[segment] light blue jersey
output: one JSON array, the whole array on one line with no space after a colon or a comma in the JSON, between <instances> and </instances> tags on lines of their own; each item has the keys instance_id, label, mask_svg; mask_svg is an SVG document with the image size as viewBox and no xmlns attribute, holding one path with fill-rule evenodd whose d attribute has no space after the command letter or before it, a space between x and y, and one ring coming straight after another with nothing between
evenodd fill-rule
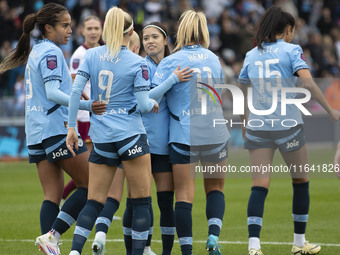
<instances>
[{"instance_id":1,"label":"light blue jersey","mask_svg":"<svg viewBox=\"0 0 340 255\"><path fill-rule=\"evenodd\" d=\"M267 110L272 108L273 90L274 86L277 90L278 101L276 109L272 114L266 115L259 115L249 112L247 128L253 130L283 130L291 128L290 126L294 124L302 124L303 122L300 110L293 104L287 104L286 109L286 115L282 115L281 110L281 88L292 88L296 87L297 77L294 76L299 69L309 69L304 59L303 52L300 46L288 43L281 39L276 42L268 43L263 43L263 50L256 47L247 53L243 66L238 79L239 83L247 84L251 84L253 89L252 102L255 109L260 110ZM297 98L297 93L287 93L287 98Z\"/></svg>"},{"instance_id":2,"label":"light blue jersey","mask_svg":"<svg viewBox=\"0 0 340 255\"><path fill-rule=\"evenodd\" d=\"M25 126L27 145L33 145L41 143L43 139L62 134L67 134L67 124L68 112L67 108L47 99L45 84L46 82L55 80L60 81L59 90L70 95L72 82L70 73L62 52L60 48L55 43L45 38L34 45L28 59L25 72L26 102L26 117Z\"/></svg>"},{"instance_id":3,"label":"light blue jersey","mask_svg":"<svg viewBox=\"0 0 340 255\"><path fill-rule=\"evenodd\" d=\"M150 152L154 154L165 155L169 154L168 144L169 138L169 111L164 96L159 103L159 110L158 114L152 113L152 112L142 115L143 121L146 131L149 143ZM149 70L149 74L151 81L156 71L157 65L149 56L145 57Z\"/></svg>"},{"instance_id":4,"label":"light blue jersey","mask_svg":"<svg viewBox=\"0 0 340 255\"><path fill-rule=\"evenodd\" d=\"M160 62L152 82L153 84L158 85L162 83L179 64L182 68L187 67L194 70L194 77L189 81L175 84L166 94L166 98L170 113L169 143L179 143L192 146L197 145L205 145L225 143L229 139L229 134L226 125L221 125L213 126L213 119L223 119L223 115L220 98L221 93L221 89L214 89L215 84L219 84L223 83L223 75L221 66L218 57L210 51L198 45L184 46L181 50L167 57ZM202 100L206 99L207 104L203 107ZM202 114L203 108L208 114ZM214 99L210 98L210 93Z\"/></svg>"},{"instance_id":5,"label":"light blue jersey","mask_svg":"<svg viewBox=\"0 0 340 255\"><path fill-rule=\"evenodd\" d=\"M107 48L105 44L104 46L93 48L87 51L81 64L78 70L77 76L72 90L78 93L82 91L83 87L79 87L77 82L78 76L85 77L87 81L90 77L91 85L91 99L106 102L107 106L106 112L101 115L92 114L90 119L91 123L89 134L94 143L103 143L120 141L138 134L145 134L145 129L143 125L140 112L136 110L137 106L137 102L134 93L150 90L150 83L147 64L143 58L131 52L124 46L122 46L118 56L114 58L107 54ZM73 106L70 110L70 127L75 126L75 118L73 115L74 111ZM71 96L72 101L76 99Z\"/></svg>"}]
</instances>

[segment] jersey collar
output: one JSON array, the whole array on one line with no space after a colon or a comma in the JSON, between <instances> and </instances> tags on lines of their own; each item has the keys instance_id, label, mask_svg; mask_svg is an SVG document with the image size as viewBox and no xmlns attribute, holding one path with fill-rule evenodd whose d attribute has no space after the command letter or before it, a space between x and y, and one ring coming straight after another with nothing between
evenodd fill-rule
<instances>
[{"instance_id":1,"label":"jersey collar","mask_svg":"<svg viewBox=\"0 0 340 255\"><path fill-rule=\"evenodd\" d=\"M187 45L182 47L182 49L190 49L188 50L192 49L195 49L203 47L199 44L195 44L193 45Z\"/></svg>"},{"instance_id":2,"label":"jersey collar","mask_svg":"<svg viewBox=\"0 0 340 255\"><path fill-rule=\"evenodd\" d=\"M158 66L158 64L148 55L146 55L146 58L156 66Z\"/></svg>"},{"instance_id":3,"label":"jersey collar","mask_svg":"<svg viewBox=\"0 0 340 255\"><path fill-rule=\"evenodd\" d=\"M35 41L38 43L46 42L49 42L57 46L57 44L51 40L46 38L43 39Z\"/></svg>"},{"instance_id":4,"label":"jersey collar","mask_svg":"<svg viewBox=\"0 0 340 255\"><path fill-rule=\"evenodd\" d=\"M88 48L85 44L84 42L82 45L87 51L88 49Z\"/></svg>"}]
</instances>

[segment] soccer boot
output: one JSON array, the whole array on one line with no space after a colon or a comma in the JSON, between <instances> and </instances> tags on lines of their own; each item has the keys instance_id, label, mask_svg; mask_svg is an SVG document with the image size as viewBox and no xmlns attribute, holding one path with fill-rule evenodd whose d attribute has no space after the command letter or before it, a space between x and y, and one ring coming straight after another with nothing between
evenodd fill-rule
<instances>
[{"instance_id":1,"label":"soccer boot","mask_svg":"<svg viewBox=\"0 0 340 255\"><path fill-rule=\"evenodd\" d=\"M250 248L249 255L263 255L262 251L261 250L257 250L253 248L251 250Z\"/></svg>"},{"instance_id":2,"label":"soccer boot","mask_svg":"<svg viewBox=\"0 0 340 255\"><path fill-rule=\"evenodd\" d=\"M321 248L320 246L312 243L310 243L307 241L306 241L303 247L298 247L300 246L293 245L291 253L294 255L309 255L318 254L320 252Z\"/></svg>"},{"instance_id":3,"label":"soccer boot","mask_svg":"<svg viewBox=\"0 0 340 255\"><path fill-rule=\"evenodd\" d=\"M145 251L144 250L143 255L157 255L151 250L149 251Z\"/></svg>"},{"instance_id":4,"label":"soccer boot","mask_svg":"<svg viewBox=\"0 0 340 255\"><path fill-rule=\"evenodd\" d=\"M46 255L60 255L60 251L58 242L56 238L49 232L47 232L47 233L36 238L35 246L39 245L39 250L43 252Z\"/></svg>"},{"instance_id":5,"label":"soccer boot","mask_svg":"<svg viewBox=\"0 0 340 255\"><path fill-rule=\"evenodd\" d=\"M206 245L206 249L209 251L209 255L221 255L220 246L218 243L218 237L214 235L210 234L212 235L209 235Z\"/></svg>"},{"instance_id":6,"label":"soccer boot","mask_svg":"<svg viewBox=\"0 0 340 255\"><path fill-rule=\"evenodd\" d=\"M105 253L105 243L104 241L99 239L95 239L92 245L92 247L93 255L104 255Z\"/></svg>"}]
</instances>

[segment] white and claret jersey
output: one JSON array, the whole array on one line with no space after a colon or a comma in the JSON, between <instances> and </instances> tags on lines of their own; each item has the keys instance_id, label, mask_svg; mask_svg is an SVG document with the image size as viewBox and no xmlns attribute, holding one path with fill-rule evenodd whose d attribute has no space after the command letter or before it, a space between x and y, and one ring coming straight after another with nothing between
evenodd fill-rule
<instances>
[{"instance_id":1,"label":"white and claret jersey","mask_svg":"<svg viewBox=\"0 0 340 255\"><path fill-rule=\"evenodd\" d=\"M134 93L141 91L150 91L150 83L147 65L145 59L128 50L125 46L122 46L120 51L117 57L113 58L108 54L106 45L88 49L78 70L77 76L80 75L91 81L91 99L106 102L107 106L106 112L101 115L92 114L90 119L91 123L89 134L93 142L98 143L114 142L123 140L138 134L145 134L145 129L143 125L141 115L137 109L137 102ZM83 89L82 87L75 87L76 90ZM70 123L70 126L75 126L75 123ZM69 110L73 113L73 109ZM73 119L73 115L69 120Z\"/></svg>"},{"instance_id":2,"label":"white and claret jersey","mask_svg":"<svg viewBox=\"0 0 340 255\"><path fill-rule=\"evenodd\" d=\"M48 81L56 80L60 81L60 86L59 90L70 95L72 82L70 73L62 52L60 48L53 42L47 39L43 39L34 45L29 56L25 72L26 101L25 118L25 126L27 145L32 145L41 143L43 139L62 134L67 134L67 127L68 111L67 107L58 105L54 102L47 99L45 84Z\"/></svg>"},{"instance_id":3,"label":"white and claret jersey","mask_svg":"<svg viewBox=\"0 0 340 255\"><path fill-rule=\"evenodd\" d=\"M199 45L184 46L181 50L165 58L161 61L153 78L152 83L156 85L160 84L176 69L179 64L181 68L189 67L194 70L194 75L190 81L175 84L166 94L167 103L170 113L169 143L179 143L192 146L197 145L203 145L218 144L226 142L229 138L229 134L226 125L214 125L214 119L223 119L222 105L220 100L221 94L221 89L216 89L214 85L223 83L223 78L222 69L218 57L209 50L204 48Z\"/></svg>"},{"instance_id":4,"label":"white and claret jersey","mask_svg":"<svg viewBox=\"0 0 340 255\"><path fill-rule=\"evenodd\" d=\"M169 134L169 110L166 103L165 97L164 95L159 104L159 110L158 114L151 113L142 114L143 121L146 131L149 143L150 152L154 154L165 155L169 154L168 148ZM145 57L149 70L149 74L151 82L156 71L157 65L149 56Z\"/></svg>"},{"instance_id":5,"label":"white and claret jersey","mask_svg":"<svg viewBox=\"0 0 340 255\"><path fill-rule=\"evenodd\" d=\"M88 48L83 44L82 45L78 47L71 57L70 62L70 72L72 77L75 77L76 75L81 62ZM85 110L80 110L78 111L77 120L78 120L82 122L89 122L90 120L89 112ZM91 84L89 80L84 87L84 92L86 93L89 98L91 98L90 92L91 86Z\"/></svg>"},{"instance_id":6,"label":"white and claret jersey","mask_svg":"<svg viewBox=\"0 0 340 255\"><path fill-rule=\"evenodd\" d=\"M242 69L239 76L238 82L244 84L251 84L252 90L252 104L256 110L268 110L275 106L273 102L273 97L277 94L277 104L276 109L273 113L264 115L254 114L251 110L249 113L247 128L253 130L282 130L289 129L292 124L302 124L303 122L300 111L295 104L286 104L286 115L282 115L281 104L281 96L282 88L295 88L297 79L295 75L298 70L303 69L308 69L308 66L304 59L303 52L300 46L288 43L281 39L276 42L262 44L263 50L256 47L249 51L246 55ZM286 98L292 99L297 98L298 93L286 93ZM282 125L282 121L287 123Z\"/></svg>"}]
</instances>

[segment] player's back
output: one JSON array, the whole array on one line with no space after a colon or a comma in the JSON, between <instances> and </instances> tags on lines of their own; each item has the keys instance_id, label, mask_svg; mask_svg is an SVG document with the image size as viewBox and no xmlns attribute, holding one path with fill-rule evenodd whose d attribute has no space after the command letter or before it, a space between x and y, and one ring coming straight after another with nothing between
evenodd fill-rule
<instances>
[{"instance_id":1,"label":"player's back","mask_svg":"<svg viewBox=\"0 0 340 255\"><path fill-rule=\"evenodd\" d=\"M207 137L207 133L203 134L202 131L209 129L211 122L206 120L208 118L223 118L221 115L222 111L220 106L215 106L213 100L207 99L207 107L210 114L203 116L201 113L201 103L202 89L203 85L197 82L199 81L211 87L215 84L219 84L223 83L223 78L222 69L218 58L215 54L199 45L192 45L184 47L179 51L162 60L156 73L154 79L154 83L158 84L162 80L166 79L179 64L183 68L188 67L194 71L194 77L189 81L175 84L167 93L166 99L170 112L170 142L175 142L190 145L212 144L221 143L223 138L228 139L229 136L223 126L217 133L221 136L218 138L200 139L203 137ZM198 135L197 138L193 139L193 134ZM192 135L190 131L195 131ZM196 125L200 125L195 129ZM204 125L207 125L206 129Z\"/></svg>"},{"instance_id":2,"label":"player's back","mask_svg":"<svg viewBox=\"0 0 340 255\"><path fill-rule=\"evenodd\" d=\"M273 98L277 96L277 104L276 111L269 115L263 116L256 115L251 112L249 118L251 119L256 118L264 121L267 118L285 120L281 113L281 98L282 88L292 88L296 87L297 78L294 74L300 69L308 68L308 67L304 59L302 50L300 46L288 43L280 39L276 42L268 43L262 43L263 49L256 47L247 53L243 67L240 73L239 82L244 83L251 83L253 92L252 95L252 103L254 108L258 110L266 110L271 109L273 102ZM288 117L297 121L297 123L302 123L301 115L297 107L292 104L286 105ZM278 128L280 131L281 126L276 127L272 125L265 124L262 128L265 130L270 130ZM290 93L285 94L287 98L296 98L297 93Z\"/></svg>"},{"instance_id":3,"label":"player's back","mask_svg":"<svg viewBox=\"0 0 340 255\"><path fill-rule=\"evenodd\" d=\"M193 86L188 84L200 79L206 83L213 82L208 79L212 79L217 82L213 83L219 83L223 80L223 76L222 71L218 57L209 50L204 48L199 45L184 46L180 51L173 54L168 57L167 62L173 63L172 70L174 70L180 62L182 68L187 67L194 70L194 77L189 81L184 84L179 83L173 86L171 90L168 93L168 97L167 99L170 111L176 115L181 113L183 108L187 110L189 109L189 101L184 99L193 98L197 95L196 91L191 89ZM177 100L183 97L183 104Z\"/></svg>"},{"instance_id":4,"label":"player's back","mask_svg":"<svg viewBox=\"0 0 340 255\"><path fill-rule=\"evenodd\" d=\"M101 132L110 133L109 137L114 141L122 140L138 133L145 132L141 119L140 114L136 109L137 103L133 92L140 91L146 91L150 89L150 84L146 62L143 58L131 52L123 45L118 55L114 58L107 54L107 49L105 45L88 50L84 58L84 62L79 68L78 72L84 72L90 75L91 83L91 99L107 102L107 110L102 116L94 115L91 118L91 126L90 135L94 142L99 142L104 141Z\"/></svg>"}]
</instances>

